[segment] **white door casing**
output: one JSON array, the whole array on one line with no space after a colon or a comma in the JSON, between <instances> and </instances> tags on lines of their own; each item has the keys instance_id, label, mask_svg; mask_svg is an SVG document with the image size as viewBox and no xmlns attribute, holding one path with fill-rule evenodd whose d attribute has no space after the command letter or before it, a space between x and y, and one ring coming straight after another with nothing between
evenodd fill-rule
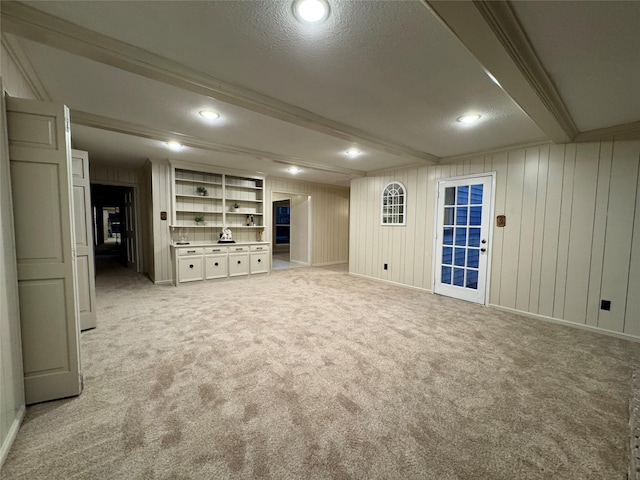
<instances>
[{"instance_id":1,"label":"white door casing","mask_svg":"<svg viewBox=\"0 0 640 480\"><path fill-rule=\"evenodd\" d=\"M138 259L137 250L136 225L135 208L135 192L133 187L126 188L125 197L125 231L124 238L127 256L127 267L138 272L137 257Z\"/></svg>"},{"instance_id":2,"label":"white door casing","mask_svg":"<svg viewBox=\"0 0 640 480\"><path fill-rule=\"evenodd\" d=\"M488 303L490 258L492 237L491 222L493 214L493 206L495 174L491 173L453 178L439 181L437 185L437 204L434 250L434 293L440 294L486 305Z\"/></svg>"},{"instance_id":3,"label":"white door casing","mask_svg":"<svg viewBox=\"0 0 640 480\"><path fill-rule=\"evenodd\" d=\"M30 404L79 394L81 390L79 327L73 215L69 112L64 105L19 99L7 98L7 122L10 153L10 169L14 210L18 283L23 353L26 403Z\"/></svg>"},{"instance_id":4,"label":"white door casing","mask_svg":"<svg viewBox=\"0 0 640 480\"><path fill-rule=\"evenodd\" d=\"M73 195L76 261L78 276L78 292L80 323L80 329L84 331L96 327L96 308L93 230L90 185L88 153L73 149L72 155Z\"/></svg>"}]
</instances>

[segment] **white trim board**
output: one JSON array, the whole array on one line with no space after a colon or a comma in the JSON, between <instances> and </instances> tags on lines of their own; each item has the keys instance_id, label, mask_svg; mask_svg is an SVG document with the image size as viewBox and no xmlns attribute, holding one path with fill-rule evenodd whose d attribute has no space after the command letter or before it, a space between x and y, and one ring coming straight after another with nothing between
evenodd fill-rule
<instances>
[{"instance_id":1,"label":"white trim board","mask_svg":"<svg viewBox=\"0 0 640 480\"><path fill-rule=\"evenodd\" d=\"M3 465L16 438L19 430L24 418L26 412L26 408L23 403L18 411L18 414L14 420L10 428L6 438L0 449L0 467Z\"/></svg>"},{"instance_id":2,"label":"white trim board","mask_svg":"<svg viewBox=\"0 0 640 480\"><path fill-rule=\"evenodd\" d=\"M493 304L489 304L488 306L495 309L516 314L533 319L553 323L560 325L585 330L594 333L601 334L633 342L640 343L640 337L604 329L588 325L572 322L562 319L555 318L528 312L519 310L513 308L500 306Z\"/></svg>"}]
</instances>

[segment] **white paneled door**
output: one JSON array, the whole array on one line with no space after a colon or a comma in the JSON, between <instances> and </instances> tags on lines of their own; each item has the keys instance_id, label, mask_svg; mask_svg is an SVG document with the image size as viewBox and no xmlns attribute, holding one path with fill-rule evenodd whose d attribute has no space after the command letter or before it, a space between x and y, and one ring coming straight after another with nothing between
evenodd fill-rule
<instances>
[{"instance_id":1,"label":"white paneled door","mask_svg":"<svg viewBox=\"0 0 640 480\"><path fill-rule=\"evenodd\" d=\"M77 395L82 391L80 367L79 323L73 214L69 111L64 105L19 99L7 98L7 116L13 207L14 213L20 316L22 339L25 398L28 404Z\"/></svg>"},{"instance_id":2,"label":"white paneled door","mask_svg":"<svg viewBox=\"0 0 640 480\"><path fill-rule=\"evenodd\" d=\"M72 150L73 197L75 237L78 283L78 299L81 331L96 328L96 306L93 239L93 229L90 188L88 152Z\"/></svg>"},{"instance_id":3,"label":"white paneled door","mask_svg":"<svg viewBox=\"0 0 640 480\"><path fill-rule=\"evenodd\" d=\"M488 270L491 242L492 194L494 179L493 175L485 175L444 180L438 182L437 217L435 246L434 293L445 295L477 303L487 304Z\"/></svg>"}]
</instances>

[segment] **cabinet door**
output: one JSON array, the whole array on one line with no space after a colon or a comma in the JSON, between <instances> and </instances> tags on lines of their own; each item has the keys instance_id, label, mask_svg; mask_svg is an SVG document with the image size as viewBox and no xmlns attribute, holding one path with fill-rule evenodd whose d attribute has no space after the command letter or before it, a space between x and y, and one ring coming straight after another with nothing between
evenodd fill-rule
<instances>
[{"instance_id":1,"label":"cabinet door","mask_svg":"<svg viewBox=\"0 0 640 480\"><path fill-rule=\"evenodd\" d=\"M201 256L193 257L186 256L178 258L178 282L180 283L194 281L203 280L203 257Z\"/></svg>"},{"instance_id":2,"label":"cabinet door","mask_svg":"<svg viewBox=\"0 0 640 480\"><path fill-rule=\"evenodd\" d=\"M227 277L227 255L223 254L221 255L209 255L205 257L205 271L206 279L210 279L221 278Z\"/></svg>"},{"instance_id":3,"label":"cabinet door","mask_svg":"<svg viewBox=\"0 0 640 480\"><path fill-rule=\"evenodd\" d=\"M235 276L248 275L250 270L249 259L249 253L238 253L236 254L229 254L229 276Z\"/></svg>"},{"instance_id":4,"label":"cabinet door","mask_svg":"<svg viewBox=\"0 0 640 480\"><path fill-rule=\"evenodd\" d=\"M265 273L269 271L269 256L268 252L251 252L251 274L261 273Z\"/></svg>"}]
</instances>

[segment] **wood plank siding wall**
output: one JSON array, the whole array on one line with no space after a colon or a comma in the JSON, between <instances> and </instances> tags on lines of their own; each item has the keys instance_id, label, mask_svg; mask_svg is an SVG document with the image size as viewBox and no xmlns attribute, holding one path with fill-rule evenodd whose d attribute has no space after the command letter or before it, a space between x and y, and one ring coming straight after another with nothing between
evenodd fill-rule
<instances>
[{"instance_id":1,"label":"wood plank siding wall","mask_svg":"<svg viewBox=\"0 0 640 480\"><path fill-rule=\"evenodd\" d=\"M349 188L340 187L268 177L267 182L267 192L266 221L267 225L272 226L272 215L271 202L272 192L310 195L311 199L311 232L312 266L318 266L348 262L349 214ZM265 239L270 239L272 234L268 227L265 231Z\"/></svg>"},{"instance_id":2,"label":"wood plank siding wall","mask_svg":"<svg viewBox=\"0 0 640 480\"><path fill-rule=\"evenodd\" d=\"M492 259L490 281L490 305L542 318L559 320L640 338L640 212L639 175L640 141L636 138L625 138L621 136L593 142L542 146L473 157L445 164L397 170L352 181L351 204L350 273L357 274L428 290L432 289L432 271L436 180L475 173L496 172L495 215L506 214L506 228L493 228ZM380 195L385 185L393 180L403 182L407 189L407 222L405 227L380 226ZM600 310L601 299L611 300L611 311ZM388 263L389 269L383 271L383 263Z\"/></svg>"}]
</instances>

